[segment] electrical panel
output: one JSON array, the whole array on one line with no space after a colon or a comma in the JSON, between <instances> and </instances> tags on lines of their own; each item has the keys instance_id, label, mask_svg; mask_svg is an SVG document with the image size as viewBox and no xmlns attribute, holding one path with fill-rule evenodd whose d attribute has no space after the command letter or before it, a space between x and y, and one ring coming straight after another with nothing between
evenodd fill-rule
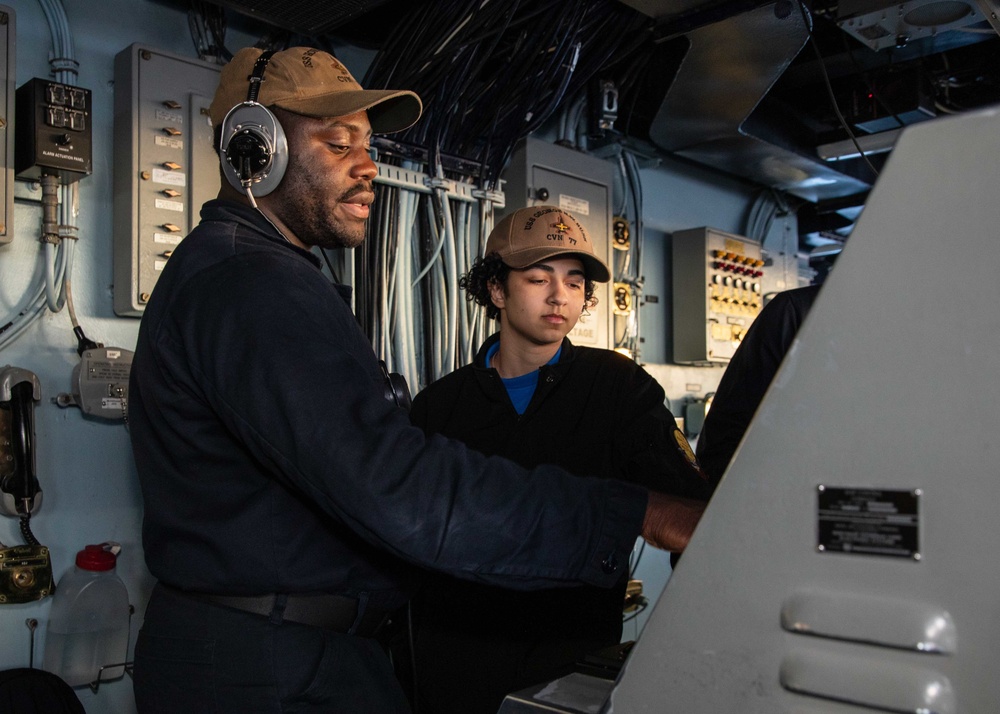
<instances>
[{"instance_id":1,"label":"electrical panel","mask_svg":"<svg viewBox=\"0 0 1000 714\"><path fill-rule=\"evenodd\" d=\"M18 177L35 180L44 175L57 177L62 184L72 183L92 173L93 161L92 117L92 98L90 90L45 79L35 78L25 83L17 90L15 171Z\"/></svg>"},{"instance_id":2,"label":"electrical panel","mask_svg":"<svg viewBox=\"0 0 1000 714\"><path fill-rule=\"evenodd\" d=\"M199 221L201 204L217 195L220 186L219 167L208 110L219 79L220 65L170 54L135 44L121 51L115 58L114 199L114 311L121 316L140 316L173 249Z\"/></svg>"},{"instance_id":3,"label":"electrical panel","mask_svg":"<svg viewBox=\"0 0 1000 714\"><path fill-rule=\"evenodd\" d=\"M614 264L611 247L613 166L608 162L565 147L529 137L518 145L504 174L505 209L497 212L497 221L505 214L526 206L553 205L567 210L579 219L593 242L595 252L611 268ZM598 302L568 335L574 344L611 349L613 337L612 287L610 283L595 283L594 295Z\"/></svg>"},{"instance_id":4,"label":"electrical panel","mask_svg":"<svg viewBox=\"0 0 1000 714\"><path fill-rule=\"evenodd\" d=\"M56 404L63 408L78 406L85 415L111 421L123 421L127 419L127 410L129 379L134 352L116 347L106 348L102 346L84 350L81 355L81 361L74 367L71 380L73 393L59 393L55 399Z\"/></svg>"},{"instance_id":5,"label":"electrical panel","mask_svg":"<svg viewBox=\"0 0 1000 714\"><path fill-rule=\"evenodd\" d=\"M748 328L762 308L762 280L764 276L764 263L760 244L750 239L709 228L703 227L675 232L672 238L673 270L673 354L675 363L688 364L728 363L742 340Z\"/></svg>"},{"instance_id":6,"label":"electrical panel","mask_svg":"<svg viewBox=\"0 0 1000 714\"><path fill-rule=\"evenodd\" d=\"M14 153L14 116L16 75L15 70L15 17L13 9L0 4L0 81L2 85L0 92L0 171L2 175L0 182L0 244L9 243L13 237Z\"/></svg>"}]
</instances>

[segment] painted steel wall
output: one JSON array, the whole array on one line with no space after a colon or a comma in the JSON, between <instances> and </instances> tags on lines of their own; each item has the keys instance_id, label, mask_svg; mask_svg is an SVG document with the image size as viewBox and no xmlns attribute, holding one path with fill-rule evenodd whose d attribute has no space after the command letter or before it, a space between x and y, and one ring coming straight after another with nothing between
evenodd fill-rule
<instances>
[{"instance_id":1,"label":"painted steel wall","mask_svg":"<svg viewBox=\"0 0 1000 714\"><path fill-rule=\"evenodd\" d=\"M84 419L78 409L61 409L50 401L57 393L70 391L70 377L78 358L70 320L65 310L46 314L12 345L0 352L0 366L10 364L37 373L42 387L42 400L36 410L39 479L44 491L44 505L30 523L37 538L51 549L54 573L57 579L71 567L75 553L86 544L114 540L123 544L118 567L136 610L132 625L133 643L153 581L144 566L141 543L141 500L124 425ZM168 52L195 58L195 49L188 30L187 3L157 0L63 0L79 66L78 85L93 91L93 174L79 181L78 243L72 277L74 306L87 336L106 345L133 349L139 324L138 319L117 317L113 310L113 260L112 255L114 58L123 48L137 42ZM652 241L664 241L663 233L703 224L739 233L754 193L753 187L704 170L666 163L643 172L647 224ZM40 191L29 183L15 182L14 241L0 247L0 325L21 310L27 288L43 268L41 243L37 242L41 220ZM35 77L48 78L51 35L40 4L32 0L13 0L17 25L16 85ZM26 619L37 619L34 662L40 664L50 600L36 603L0 606L0 669L28 666L30 640ZM88 712L134 712L130 679L126 678L102 685L96 694L85 688L78 692ZM637 576L648 579L647 595L655 599L670 568L665 559L647 549ZM663 250L652 250L644 268L648 282L669 291L669 266L662 260ZM372 51L349 46L337 51L357 76L362 76ZM8 545L22 542L15 519L0 516L0 541ZM230 50L253 43L256 39L231 23L227 41ZM661 363L650 370L672 384L691 383L684 375L673 380L674 368ZM653 319L646 344L660 344L669 325ZM684 398L680 386L667 391L675 412ZM714 370L705 384L714 387L721 372ZM657 309L670 310L668 294ZM631 624L637 634L643 621L641 617ZM666 353L651 349L650 359Z\"/></svg>"}]
</instances>

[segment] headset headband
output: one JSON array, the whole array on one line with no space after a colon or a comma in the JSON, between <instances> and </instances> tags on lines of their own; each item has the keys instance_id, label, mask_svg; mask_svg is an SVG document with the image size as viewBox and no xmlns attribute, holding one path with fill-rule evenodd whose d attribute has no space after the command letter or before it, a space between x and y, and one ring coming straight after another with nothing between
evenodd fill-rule
<instances>
[{"instance_id":1,"label":"headset headband","mask_svg":"<svg viewBox=\"0 0 1000 714\"><path fill-rule=\"evenodd\" d=\"M247 102L256 104L260 89L266 67L272 57L276 53L272 50L268 50L263 52L256 60L251 74L249 78L249 85L247 98Z\"/></svg>"}]
</instances>

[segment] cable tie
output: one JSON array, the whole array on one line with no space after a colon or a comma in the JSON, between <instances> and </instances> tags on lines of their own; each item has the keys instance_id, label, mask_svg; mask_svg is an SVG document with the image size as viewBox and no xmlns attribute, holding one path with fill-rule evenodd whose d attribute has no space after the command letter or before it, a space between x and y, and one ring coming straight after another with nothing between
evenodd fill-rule
<instances>
[{"instance_id":1,"label":"cable tie","mask_svg":"<svg viewBox=\"0 0 1000 714\"><path fill-rule=\"evenodd\" d=\"M60 237L63 238L75 240L79 240L77 233L79 230L79 226L69 225L64 225L60 224L58 228Z\"/></svg>"}]
</instances>

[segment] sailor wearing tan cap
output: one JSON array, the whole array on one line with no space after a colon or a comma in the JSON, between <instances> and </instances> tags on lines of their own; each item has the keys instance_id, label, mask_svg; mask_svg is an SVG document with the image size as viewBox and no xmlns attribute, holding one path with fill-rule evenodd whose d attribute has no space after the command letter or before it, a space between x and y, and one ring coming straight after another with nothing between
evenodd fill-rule
<instances>
[{"instance_id":1,"label":"sailor wearing tan cap","mask_svg":"<svg viewBox=\"0 0 1000 714\"><path fill-rule=\"evenodd\" d=\"M675 495L707 500L710 486L694 463L690 448L665 405L663 388L633 360L609 350L576 346L566 337L594 303L594 282L607 282L611 277L582 224L571 213L554 206L542 205L519 209L503 219L490 234L483 255L461 281L468 297L484 307L489 318L498 319L500 330L483 344L474 362L435 382L415 397L410 419L428 434L443 434L485 453L510 458L524 466L555 464L577 475L617 479ZM416 673L420 710L440 714L493 714L506 694L568 674L587 655L620 643L627 574L624 569L613 587L556 588L521 592L436 575L414 603Z\"/></svg>"},{"instance_id":2,"label":"sailor wearing tan cap","mask_svg":"<svg viewBox=\"0 0 1000 714\"><path fill-rule=\"evenodd\" d=\"M203 205L200 224L177 246L160 277L142 319L131 376L129 413L130 433L144 504L143 543L147 566L156 580L135 649L134 685L138 712L338 712L391 714L409 709L381 643L390 615L408 600L419 567L486 582L528 589L583 583L609 588L619 581L638 533L667 548L683 549L700 514L699 506L650 494L643 487L606 480L583 480L550 466L527 471L507 460L488 458L441 437L427 439L386 392L382 369L350 309L350 289L325 278L313 246L356 246L363 240L377 168L368 154L371 133L400 130L419 119L421 102L411 91L364 91L335 57L311 48L295 47L273 53L242 49L223 70L211 110L225 179L218 198Z\"/></svg>"}]
</instances>

